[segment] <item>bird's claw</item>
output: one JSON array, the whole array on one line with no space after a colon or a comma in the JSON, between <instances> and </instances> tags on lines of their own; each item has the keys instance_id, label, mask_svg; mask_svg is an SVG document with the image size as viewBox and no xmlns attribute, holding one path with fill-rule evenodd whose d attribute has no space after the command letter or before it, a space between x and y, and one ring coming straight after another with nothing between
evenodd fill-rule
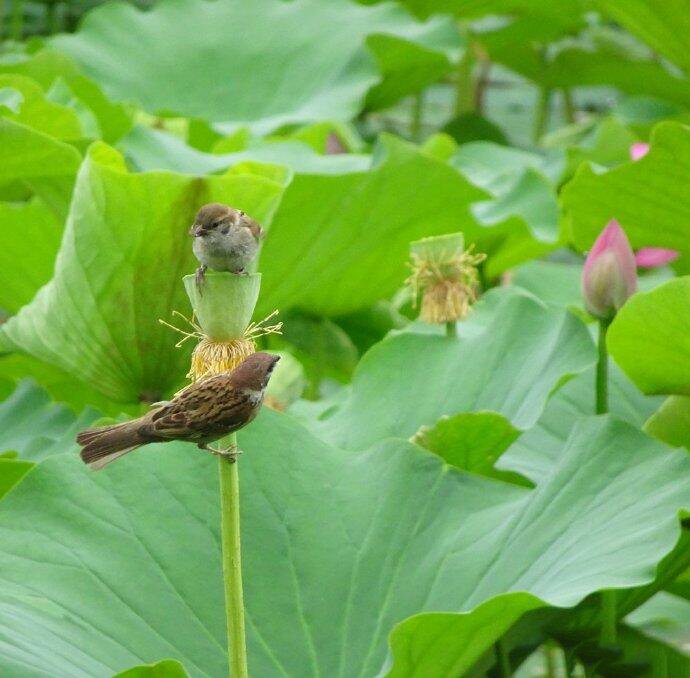
<instances>
[{"instance_id":1,"label":"bird's claw","mask_svg":"<svg viewBox=\"0 0 690 678\"><path fill-rule=\"evenodd\" d=\"M216 448L206 445L200 448L208 451L215 456L227 458L230 463L234 463L239 455L242 454L242 451L238 449L237 445L233 444L225 448Z\"/></svg>"},{"instance_id":2,"label":"bird's claw","mask_svg":"<svg viewBox=\"0 0 690 678\"><path fill-rule=\"evenodd\" d=\"M202 292L205 282L205 274L208 266L201 264L197 269L195 275L195 279L196 285L200 293Z\"/></svg>"}]
</instances>

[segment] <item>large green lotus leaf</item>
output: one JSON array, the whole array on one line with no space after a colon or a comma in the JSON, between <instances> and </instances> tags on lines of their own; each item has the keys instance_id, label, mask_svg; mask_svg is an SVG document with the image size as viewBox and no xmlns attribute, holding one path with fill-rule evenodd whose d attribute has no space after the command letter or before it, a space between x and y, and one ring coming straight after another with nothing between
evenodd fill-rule
<instances>
[{"instance_id":1,"label":"large green lotus leaf","mask_svg":"<svg viewBox=\"0 0 690 678\"><path fill-rule=\"evenodd\" d=\"M66 106L49 100L39 85L29 78L23 76L6 74L0 76L0 93L16 92L20 98L19 104L10 108L0 105L0 115L21 123L55 138L66 140L75 140L82 136L82 130L79 119L75 112Z\"/></svg>"},{"instance_id":2,"label":"large green lotus leaf","mask_svg":"<svg viewBox=\"0 0 690 678\"><path fill-rule=\"evenodd\" d=\"M608 342L611 353L631 379L646 393L673 394L649 420L646 427L649 433L674 446L690 446L690 369L688 365L690 350L686 321L690 313L690 277L686 276L669 281L650 292L637 294L629 300L617 316L609 331Z\"/></svg>"},{"instance_id":3,"label":"large green lotus leaf","mask_svg":"<svg viewBox=\"0 0 690 678\"><path fill-rule=\"evenodd\" d=\"M547 156L487 141L477 141L461 145L451 159L450 163L458 169L471 181L495 196L504 194L510 190L515 183L515 178L529 169L535 170L546 176L554 183L558 182L563 172L564 164L562 153L553 150Z\"/></svg>"},{"instance_id":4,"label":"large green lotus leaf","mask_svg":"<svg viewBox=\"0 0 690 678\"><path fill-rule=\"evenodd\" d=\"M367 38L366 44L375 57L377 65L383 77L383 81L372 88L366 96L366 110L384 109L393 105L404 96L419 92L429 85L438 81L450 71L449 57L457 58L459 54L459 44L451 29L445 34L439 33L439 40L426 40L421 44L406 38L393 35L372 35Z\"/></svg>"},{"instance_id":5,"label":"large green lotus leaf","mask_svg":"<svg viewBox=\"0 0 690 678\"><path fill-rule=\"evenodd\" d=\"M77 415L64 405L53 402L42 389L30 380L25 380L19 384L13 394L0 404L0 451L12 450L20 454L23 459L37 461L54 454L68 450L75 452L78 448L75 441L76 434L101 416L95 409L87 408Z\"/></svg>"},{"instance_id":6,"label":"large green lotus leaf","mask_svg":"<svg viewBox=\"0 0 690 678\"><path fill-rule=\"evenodd\" d=\"M603 13L607 14L627 29L642 39L655 50L683 69L690 71L690 4L687 0L597 0L596 5Z\"/></svg>"},{"instance_id":7,"label":"large green lotus leaf","mask_svg":"<svg viewBox=\"0 0 690 678\"><path fill-rule=\"evenodd\" d=\"M498 274L524 261L544 255L559 245L559 216L555 189L541 173L531 169L518 176L510 189L493 200L479 203L474 206L473 213L479 222L491 228L493 239L487 237L487 244L483 249L488 255L486 270L489 277Z\"/></svg>"},{"instance_id":8,"label":"large green lotus leaf","mask_svg":"<svg viewBox=\"0 0 690 678\"><path fill-rule=\"evenodd\" d=\"M516 472L535 482L542 482L559 462L569 436L579 420L595 413L595 369L591 368L578 375L563 386L551 397L537 423L522 434L500 458L497 464L499 470ZM612 361L609 374L609 406L612 413L640 429L663 401L660 397L645 396L630 382Z\"/></svg>"},{"instance_id":9,"label":"large green lotus leaf","mask_svg":"<svg viewBox=\"0 0 690 678\"><path fill-rule=\"evenodd\" d=\"M243 558L250 664L254 675L374 676L385 661L387 636L393 625L414 614L438 611L468 613L497 595L518 593L525 610L539 602L569 607L599 588L640 586L653 579L655 565L674 545L679 535L678 510L690 504L690 460L612 418L589 419L577 428L553 474L533 491L452 470L436 457L402 441L386 441L361 454L338 450L314 438L288 417L267 411L241 435L242 463ZM179 659L191 675L223 676L226 672L224 615L219 552L216 466L212 458L187 445L172 444L137 452L95 475L72 456L58 455L39 464L0 502L0 608L0 666L12 676L37 673L101 675L166 658ZM471 651L479 654L495 640L485 627ZM466 620L486 627L486 605ZM448 644L432 649L445 653L469 651ZM511 619L493 627L498 637ZM463 645L472 628L456 639Z\"/></svg>"},{"instance_id":10,"label":"large green lotus leaf","mask_svg":"<svg viewBox=\"0 0 690 678\"><path fill-rule=\"evenodd\" d=\"M607 86L634 95L642 94L675 103L687 107L690 102L687 79L674 75L665 67L645 54L637 54L637 50L618 44L615 39L621 32L598 29L585 32L571 47L571 41L566 42L549 61L544 61L542 45L526 40L514 30L515 25L481 36L492 60L505 66L543 87L552 89L585 86Z\"/></svg>"},{"instance_id":11,"label":"large green lotus leaf","mask_svg":"<svg viewBox=\"0 0 690 678\"><path fill-rule=\"evenodd\" d=\"M659 641L676 647L687 653L690 640L690 601L685 597L666 592L660 592L626 617L626 623L632 625L638 630Z\"/></svg>"},{"instance_id":12,"label":"large green lotus leaf","mask_svg":"<svg viewBox=\"0 0 690 678\"><path fill-rule=\"evenodd\" d=\"M231 153L209 153L198 150L188 145L181 139L169 133L138 125L118 143L118 147L123 153L130 164L138 171L147 171L163 169L188 174L203 174L216 173L244 161L253 161L280 164L299 172L310 173L336 174L365 170L370 164L370 159L364 155L339 154L335 155L320 155L305 143L291 140L267 143L260 143L244 150Z\"/></svg>"},{"instance_id":13,"label":"large green lotus leaf","mask_svg":"<svg viewBox=\"0 0 690 678\"><path fill-rule=\"evenodd\" d=\"M535 424L552 390L565 379L591 366L595 359L593 344L584 325L575 317L558 309L548 309L532 298L513 290L498 290L487 295L474 314L458 325L458 339L439 334L420 333L417 329L389 336L369 351L360 362L354 375L350 397L329 417L311 424L320 436L348 449L361 449L382 438L391 437L408 438L422 427L432 425L441 417L463 412L488 410L500 413L519 429L527 429Z\"/></svg>"},{"instance_id":14,"label":"large green lotus leaf","mask_svg":"<svg viewBox=\"0 0 690 678\"><path fill-rule=\"evenodd\" d=\"M187 678L188 674L180 663L174 660L162 660L154 664L143 665L131 668L117 674L114 678Z\"/></svg>"},{"instance_id":15,"label":"large green lotus leaf","mask_svg":"<svg viewBox=\"0 0 690 678\"><path fill-rule=\"evenodd\" d=\"M43 198L46 204L50 206L61 222L65 217L67 212L75 178L81 159L79 152L72 146L39 131L10 119L0 116L0 183L21 181L25 183Z\"/></svg>"},{"instance_id":16,"label":"large green lotus leaf","mask_svg":"<svg viewBox=\"0 0 690 678\"><path fill-rule=\"evenodd\" d=\"M75 148L59 140L19 122L10 119L5 116L0 116L0 182L20 179L27 180L50 178L74 177L82 157Z\"/></svg>"},{"instance_id":17,"label":"large green lotus leaf","mask_svg":"<svg viewBox=\"0 0 690 678\"><path fill-rule=\"evenodd\" d=\"M489 256L486 266L488 275L492 276L528 259L541 256L555 247L559 239L558 210L555 187L547 177L546 172L556 181L563 168L562 160L555 154L549 158L487 142L475 142L461 146L449 162L471 181L491 194L492 199L480 202L473 206L473 214L481 224L488 227L482 248Z\"/></svg>"},{"instance_id":18,"label":"large green lotus leaf","mask_svg":"<svg viewBox=\"0 0 690 678\"><path fill-rule=\"evenodd\" d=\"M0 308L7 312L13 313L32 299L38 289L51 278L62 232L62 226L56 219L52 211L38 200L21 203L0 203L0 225L3 235L0 251Z\"/></svg>"},{"instance_id":19,"label":"large green lotus leaf","mask_svg":"<svg viewBox=\"0 0 690 678\"><path fill-rule=\"evenodd\" d=\"M22 479L34 466L33 462L2 456L0 456L0 500L14 487L19 483Z\"/></svg>"},{"instance_id":20,"label":"large green lotus leaf","mask_svg":"<svg viewBox=\"0 0 690 678\"><path fill-rule=\"evenodd\" d=\"M70 77L78 75L78 69L75 63L68 56L50 48L43 47L33 52L21 50L21 46L15 45L17 49L4 51L0 58L0 74L12 74L25 76L37 82L42 88L47 90L57 77Z\"/></svg>"},{"instance_id":21,"label":"large green lotus leaf","mask_svg":"<svg viewBox=\"0 0 690 678\"><path fill-rule=\"evenodd\" d=\"M131 100L150 113L171 112L227 125L247 124L265 130L288 123L328 119L345 120L355 117L362 109L368 89L381 82L382 74L365 44L368 36L388 35L420 45L420 50L406 49L404 62L397 53L399 44L374 43L373 50L387 76L398 81L378 94L384 104L409 92L409 68L429 66L429 51L435 52L434 64L443 59L446 71L451 65L444 53L453 53L459 46L459 37L450 19L434 19L424 24L415 21L406 11L390 2L369 8L344 0L325 3L318 0L296 0L287 4L279 0L257 0L249 4L236 0L221 3L202 0L166 0L145 13L123 3L105 5L87 14L78 34L57 36L51 44L74 58L89 76L97 81L114 100ZM438 68L416 70L416 87L428 84L438 77Z\"/></svg>"},{"instance_id":22,"label":"large green lotus leaf","mask_svg":"<svg viewBox=\"0 0 690 678\"><path fill-rule=\"evenodd\" d=\"M112 144L126 134L132 125L132 121L124 106L110 102L97 85L92 81L80 75L58 77L51 86L48 95L50 99L74 110L79 119L85 136L94 139L101 139Z\"/></svg>"},{"instance_id":23,"label":"large green lotus leaf","mask_svg":"<svg viewBox=\"0 0 690 678\"><path fill-rule=\"evenodd\" d=\"M642 94L678 104L686 108L690 105L689 79L672 75L664 66L653 60L644 60L628 58L602 50L591 51L590 49L577 48L562 50L545 71L541 80L546 86L557 87L602 86L614 87L633 96Z\"/></svg>"},{"instance_id":24,"label":"large green lotus leaf","mask_svg":"<svg viewBox=\"0 0 690 678\"><path fill-rule=\"evenodd\" d=\"M622 655L619 661L632 670L639 670L644 667L644 678L690 678L690 657L687 652L687 646L677 648L633 628L623 626L617 642L622 650Z\"/></svg>"},{"instance_id":25,"label":"large green lotus leaf","mask_svg":"<svg viewBox=\"0 0 690 678\"><path fill-rule=\"evenodd\" d=\"M690 449L690 396L670 396L649 419L646 423L645 428L647 432L668 444L677 447L684 446Z\"/></svg>"},{"instance_id":26,"label":"large green lotus leaf","mask_svg":"<svg viewBox=\"0 0 690 678\"><path fill-rule=\"evenodd\" d=\"M216 200L239 206L262 220L270 214L281 194L282 186L260 175L235 173L221 177L196 178L168 173L128 174L121 157L106 145L98 143L91 148L78 176L53 280L39 291L34 300L0 328L0 340L6 350L22 351L65 370L117 401L159 400L162 394L176 385L186 371L188 355L175 348L176 336L158 322L160 318L170 319L173 309L188 313L188 304L180 278L196 268L186 231L200 205Z\"/></svg>"},{"instance_id":27,"label":"large green lotus leaf","mask_svg":"<svg viewBox=\"0 0 690 678\"><path fill-rule=\"evenodd\" d=\"M517 19L525 17L532 19L534 23L541 22L540 35L550 34L554 31L560 31L562 26L568 25L578 20L583 9L583 3L579 0L574 2L570 0L558 0L548 3L543 3L538 0L403 0L403 4L416 14L420 16L428 16L437 12L442 13L451 13L463 19L479 17L485 15L507 15Z\"/></svg>"},{"instance_id":28,"label":"large green lotus leaf","mask_svg":"<svg viewBox=\"0 0 690 678\"><path fill-rule=\"evenodd\" d=\"M91 385L79 380L59 368L25 354L10 353L0 356L0 383L7 382L8 386L6 395L12 393L18 381L30 379L38 383L53 401L67 405L77 416L87 409L94 409L106 416L117 417L124 413L135 415L141 413L142 403L126 404L109 399Z\"/></svg>"},{"instance_id":29,"label":"large green lotus leaf","mask_svg":"<svg viewBox=\"0 0 690 678\"><path fill-rule=\"evenodd\" d=\"M391 656L387 678L405 678L429 676L464 676L470 670L488 649L526 613L544 605L540 600L526 593L512 593L494 597L465 614L423 614L415 616L395 627L389 638Z\"/></svg>"},{"instance_id":30,"label":"large green lotus leaf","mask_svg":"<svg viewBox=\"0 0 690 678\"><path fill-rule=\"evenodd\" d=\"M690 336L687 322L690 317L690 275L669 281L650 292L636 294L629 300L617 315L609 330L607 341L610 353L625 372L643 392L653 394L690 395Z\"/></svg>"},{"instance_id":31,"label":"large green lotus leaf","mask_svg":"<svg viewBox=\"0 0 690 678\"><path fill-rule=\"evenodd\" d=\"M526 484L518 476L496 470L493 466L497 460L515 440L520 433L502 416L494 412L462 412L451 417L445 416L440 418L433 427L424 426L414 435L412 442L436 454L449 464L463 470L520 484Z\"/></svg>"},{"instance_id":32,"label":"large green lotus leaf","mask_svg":"<svg viewBox=\"0 0 690 678\"><path fill-rule=\"evenodd\" d=\"M639 161L626 164L603 173L597 173L589 166L583 165L570 183L566 185L561 194L562 203L575 246L586 251L610 219L615 218L620 222L634 247L653 246L674 248L686 256L690 249L690 198L685 188L690 179L690 129L677 123L665 122L655 127L651 140L651 151Z\"/></svg>"}]
</instances>

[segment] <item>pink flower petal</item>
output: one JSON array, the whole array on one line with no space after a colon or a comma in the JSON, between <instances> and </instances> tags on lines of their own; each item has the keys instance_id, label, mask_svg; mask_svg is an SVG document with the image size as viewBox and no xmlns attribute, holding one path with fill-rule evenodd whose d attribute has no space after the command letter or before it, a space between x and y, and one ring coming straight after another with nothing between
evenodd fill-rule
<instances>
[{"instance_id":1,"label":"pink flower petal","mask_svg":"<svg viewBox=\"0 0 690 678\"><path fill-rule=\"evenodd\" d=\"M650 149L650 145L646 143L640 142L636 142L631 145L630 150L630 155L632 160L636 161L642 158L648 153Z\"/></svg>"},{"instance_id":2,"label":"pink flower petal","mask_svg":"<svg viewBox=\"0 0 690 678\"><path fill-rule=\"evenodd\" d=\"M679 258L679 252L672 249L649 247L639 249L635 256L635 260L638 267L645 268L655 268L663 266Z\"/></svg>"}]
</instances>

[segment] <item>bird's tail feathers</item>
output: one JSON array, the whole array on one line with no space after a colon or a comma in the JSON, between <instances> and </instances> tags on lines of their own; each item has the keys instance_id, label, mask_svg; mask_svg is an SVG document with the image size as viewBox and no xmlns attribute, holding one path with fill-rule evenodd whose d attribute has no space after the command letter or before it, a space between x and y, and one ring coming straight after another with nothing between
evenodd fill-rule
<instances>
[{"instance_id":1,"label":"bird's tail feathers","mask_svg":"<svg viewBox=\"0 0 690 678\"><path fill-rule=\"evenodd\" d=\"M138 431L140 422L133 421L109 426L88 429L78 434L76 442L82 446L80 455L83 461L93 470L99 470L114 460L144 444Z\"/></svg>"}]
</instances>

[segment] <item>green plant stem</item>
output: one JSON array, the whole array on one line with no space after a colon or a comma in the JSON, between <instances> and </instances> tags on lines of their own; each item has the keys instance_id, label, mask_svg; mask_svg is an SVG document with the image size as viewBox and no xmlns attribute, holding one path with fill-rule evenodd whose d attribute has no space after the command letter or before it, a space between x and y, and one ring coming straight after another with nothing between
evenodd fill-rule
<instances>
[{"instance_id":1,"label":"green plant stem","mask_svg":"<svg viewBox=\"0 0 690 678\"><path fill-rule=\"evenodd\" d=\"M457 338L457 323L454 321L450 321L445 323L446 331L446 336L452 338Z\"/></svg>"},{"instance_id":2,"label":"green plant stem","mask_svg":"<svg viewBox=\"0 0 690 678\"><path fill-rule=\"evenodd\" d=\"M558 647L554 641L550 640L543 646L545 665L545 674L546 678L557 678L557 661Z\"/></svg>"},{"instance_id":3,"label":"green plant stem","mask_svg":"<svg viewBox=\"0 0 690 678\"><path fill-rule=\"evenodd\" d=\"M239 483L238 462L219 455L219 475L220 479L222 555L229 661L229 674L231 678L247 678L248 670L246 644L241 559ZM232 434L222 441L222 445L236 445L236 434Z\"/></svg>"},{"instance_id":4,"label":"green plant stem","mask_svg":"<svg viewBox=\"0 0 690 678\"><path fill-rule=\"evenodd\" d=\"M598 358L596 372L595 395L595 410L596 414L604 414L608 412L608 357L606 341L607 332L610 320L600 320L599 325L598 348Z\"/></svg>"},{"instance_id":5,"label":"green plant stem","mask_svg":"<svg viewBox=\"0 0 690 678\"><path fill-rule=\"evenodd\" d=\"M421 140L423 120L424 110L424 92L420 91L414 96L413 105L410 128L410 135L412 140L419 143Z\"/></svg>"},{"instance_id":6,"label":"green plant stem","mask_svg":"<svg viewBox=\"0 0 690 678\"><path fill-rule=\"evenodd\" d=\"M457 116L475 111L475 84L473 76L474 63L475 61L471 43L471 38L468 31L461 27L459 29L461 34L465 40L465 51L457 66L456 77L455 114Z\"/></svg>"},{"instance_id":7,"label":"green plant stem","mask_svg":"<svg viewBox=\"0 0 690 678\"><path fill-rule=\"evenodd\" d=\"M507 650L503 639L499 639L495 644L494 648L496 655L498 670L498 675L502 678L509 678L512 676L512 672Z\"/></svg>"},{"instance_id":8,"label":"green plant stem","mask_svg":"<svg viewBox=\"0 0 690 678\"><path fill-rule=\"evenodd\" d=\"M576 111L571 91L565 87L562 91L563 97L564 109L566 120L569 124L575 123L576 117Z\"/></svg>"},{"instance_id":9,"label":"green plant stem","mask_svg":"<svg viewBox=\"0 0 690 678\"><path fill-rule=\"evenodd\" d=\"M549 114L549 110L551 90L545 87L540 90L540 94L536 113L534 131L534 139L535 143L538 142L548 128Z\"/></svg>"},{"instance_id":10,"label":"green plant stem","mask_svg":"<svg viewBox=\"0 0 690 678\"><path fill-rule=\"evenodd\" d=\"M52 35L59 32L60 29L58 11L58 0L50 0L46 6L46 25L48 33Z\"/></svg>"},{"instance_id":11,"label":"green plant stem","mask_svg":"<svg viewBox=\"0 0 690 678\"><path fill-rule=\"evenodd\" d=\"M608 398L608 356L606 340L608 327L611 322L607 319L600 319L599 324L598 351L598 359L596 371L596 391L595 408L596 414L604 414L609 411ZM617 635L617 604L615 591L601 591L601 602L602 624L600 640L602 645L612 645L616 643Z\"/></svg>"},{"instance_id":12,"label":"green plant stem","mask_svg":"<svg viewBox=\"0 0 690 678\"><path fill-rule=\"evenodd\" d=\"M23 0L12 0L12 8L10 32L11 38L16 41L21 41L23 34Z\"/></svg>"}]
</instances>

